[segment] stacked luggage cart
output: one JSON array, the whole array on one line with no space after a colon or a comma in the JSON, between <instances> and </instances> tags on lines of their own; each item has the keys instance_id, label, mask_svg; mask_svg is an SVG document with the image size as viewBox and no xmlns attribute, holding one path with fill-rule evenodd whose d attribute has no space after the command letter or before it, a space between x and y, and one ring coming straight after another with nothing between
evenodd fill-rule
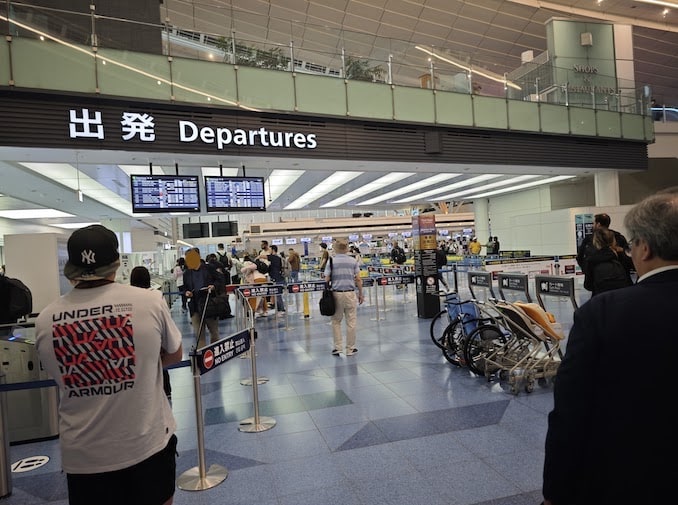
<instances>
[{"instance_id":1,"label":"stacked luggage cart","mask_svg":"<svg viewBox=\"0 0 678 505\"><path fill-rule=\"evenodd\" d=\"M497 380L507 383L511 392L516 395L522 389L529 393L534 390L535 383L545 384L555 376L562 357L560 342L565 338L562 329L551 314L535 303L490 299L483 301L473 299L460 301L457 293L445 293L445 309L432 319L430 332L434 343L439 347L447 360L454 365L466 367L477 375L485 377L488 381Z\"/></svg>"}]
</instances>

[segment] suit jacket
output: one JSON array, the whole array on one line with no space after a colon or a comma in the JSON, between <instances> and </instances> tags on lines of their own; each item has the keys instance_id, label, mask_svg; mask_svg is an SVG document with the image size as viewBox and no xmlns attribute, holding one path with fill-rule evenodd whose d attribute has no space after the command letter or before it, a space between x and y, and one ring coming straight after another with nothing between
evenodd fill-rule
<instances>
[{"instance_id":1,"label":"suit jacket","mask_svg":"<svg viewBox=\"0 0 678 505\"><path fill-rule=\"evenodd\" d=\"M554 408L548 417L548 432L546 437L543 494L556 505L589 504L642 504L675 502L676 455L678 447L678 420L673 403L676 396L676 372L674 368L678 354L678 336L672 319L678 298L678 268L656 274L632 286L602 293L586 303L576 311L565 354L557 374L554 387Z\"/></svg>"}]
</instances>

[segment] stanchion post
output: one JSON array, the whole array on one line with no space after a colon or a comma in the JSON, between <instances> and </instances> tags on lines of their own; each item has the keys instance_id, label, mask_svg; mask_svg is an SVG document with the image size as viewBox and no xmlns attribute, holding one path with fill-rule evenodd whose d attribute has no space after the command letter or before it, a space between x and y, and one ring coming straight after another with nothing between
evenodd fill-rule
<instances>
[{"instance_id":1,"label":"stanchion post","mask_svg":"<svg viewBox=\"0 0 678 505\"><path fill-rule=\"evenodd\" d=\"M268 430L272 428L276 425L275 419L268 417L260 417L259 412L258 391L258 387L256 367L256 354L254 334L254 328L250 328L250 352L252 372L252 384L253 398L254 416L240 421L239 430L242 432L259 432Z\"/></svg>"},{"instance_id":2,"label":"stanchion post","mask_svg":"<svg viewBox=\"0 0 678 505\"><path fill-rule=\"evenodd\" d=\"M193 352L190 357L193 376L196 408L198 461L198 466L188 470L178 477L177 482L179 489L190 491L195 491L209 489L223 482L228 477L228 470L220 465L214 464L210 466L209 470L206 470L204 440L204 422L201 397L200 375L197 363L197 353Z\"/></svg>"},{"instance_id":3,"label":"stanchion post","mask_svg":"<svg viewBox=\"0 0 678 505\"><path fill-rule=\"evenodd\" d=\"M304 318L310 318L310 310L309 297L309 293L304 291L303 296L303 310Z\"/></svg>"}]
</instances>

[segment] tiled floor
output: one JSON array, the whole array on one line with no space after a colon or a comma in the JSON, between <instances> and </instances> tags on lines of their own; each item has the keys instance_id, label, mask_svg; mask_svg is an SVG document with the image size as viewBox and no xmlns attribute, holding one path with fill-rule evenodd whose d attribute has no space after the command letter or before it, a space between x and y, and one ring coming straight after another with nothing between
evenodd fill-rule
<instances>
[{"instance_id":1,"label":"tiled floor","mask_svg":"<svg viewBox=\"0 0 678 505\"><path fill-rule=\"evenodd\" d=\"M406 291L393 289L383 298L379 293L379 313L373 299L359 309L358 353L353 356L332 356L330 320L317 314L317 301L311 299L311 317L305 318L297 310L301 300L289 300L287 316L257 319L256 364L258 375L270 379L257 387L259 415L271 417L277 422L272 429L253 433L239 432L239 421L254 415L253 388L240 382L252 378L250 359L235 358L201 377L206 467L218 464L230 471L226 480L211 489L199 491L176 490L175 505L227 504L238 505L387 505L437 504L532 505L539 503L546 417L552 405L552 386L537 386L532 393L509 394L506 384L488 381L447 363L429 337L430 319L418 318L414 289ZM61 472L57 440L10 447L11 463L28 456L49 455L50 462L30 472L13 475L13 494L2 505L67 505L65 477ZM172 370L173 406L179 427L178 474L198 465L196 417L193 380L189 367ZM185 348L190 350L192 339L188 319L175 304L172 312L185 331ZM221 322L224 336L230 333L238 322L234 319ZM559 317L568 328L572 314L565 309Z\"/></svg>"}]
</instances>

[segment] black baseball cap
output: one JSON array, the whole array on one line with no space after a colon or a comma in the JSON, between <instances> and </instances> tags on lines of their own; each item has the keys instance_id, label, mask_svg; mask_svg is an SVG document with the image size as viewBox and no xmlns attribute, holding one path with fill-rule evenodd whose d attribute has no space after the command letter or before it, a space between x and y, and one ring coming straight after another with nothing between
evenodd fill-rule
<instances>
[{"instance_id":1,"label":"black baseball cap","mask_svg":"<svg viewBox=\"0 0 678 505\"><path fill-rule=\"evenodd\" d=\"M104 279L116 271L120 264L118 249L118 239L114 232L101 225L91 225L72 232L67 244L68 254L68 260L64 268L64 275L71 280L91 280Z\"/></svg>"}]
</instances>

